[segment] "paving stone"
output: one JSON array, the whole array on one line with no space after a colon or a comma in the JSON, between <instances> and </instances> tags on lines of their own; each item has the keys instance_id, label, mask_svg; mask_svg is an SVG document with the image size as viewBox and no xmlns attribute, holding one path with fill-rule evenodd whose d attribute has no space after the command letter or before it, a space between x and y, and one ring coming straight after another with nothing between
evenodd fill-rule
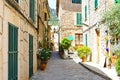
<instances>
[{"instance_id":1,"label":"paving stone","mask_svg":"<svg viewBox=\"0 0 120 80\"><path fill-rule=\"evenodd\" d=\"M32 80L105 80L105 79L91 72L79 64L74 62L71 58L70 60L68 59L69 60L60 59L58 55L58 52L53 52L51 58L48 63L46 68L45 71L41 71L39 70L35 73L31 79Z\"/></svg>"}]
</instances>

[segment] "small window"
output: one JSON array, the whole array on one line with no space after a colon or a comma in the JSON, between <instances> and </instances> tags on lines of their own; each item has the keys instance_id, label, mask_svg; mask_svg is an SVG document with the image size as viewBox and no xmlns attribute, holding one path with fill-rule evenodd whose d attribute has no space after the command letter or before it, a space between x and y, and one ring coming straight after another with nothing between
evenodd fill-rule
<instances>
[{"instance_id":1,"label":"small window","mask_svg":"<svg viewBox=\"0 0 120 80\"><path fill-rule=\"evenodd\" d=\"M81 4L82 2L82 0L72 0L72 3L76 3Z\"/></svg>"},{"instance_id":2,"label":"small window","mask_svg":"<svg viewBox=\"0 0 120 80\"><path fill-rule=\"evenodd\" d=\"M44 13L44 21L47 21L47 13Z\"/></svg>"},{"instance_id":3,"label":"small window","mask_svg":"<svg viewBox=\"0 0 120 80\"><path fill-rule=\"evenodd\" d=\"M77 46L81 46L83 43L83 35L81 34L77 34L76 32L75 37L75 45Z\"/></svg>"},{"instance_id":4,"label":"small window","mask_svg":"<svg viewBox=\"0 0 120 80\"><path fill-rule=\"evenodd\" d=\"M14 0L18 3L20 1L18 0Z\"/></svg>"}]
</instances>

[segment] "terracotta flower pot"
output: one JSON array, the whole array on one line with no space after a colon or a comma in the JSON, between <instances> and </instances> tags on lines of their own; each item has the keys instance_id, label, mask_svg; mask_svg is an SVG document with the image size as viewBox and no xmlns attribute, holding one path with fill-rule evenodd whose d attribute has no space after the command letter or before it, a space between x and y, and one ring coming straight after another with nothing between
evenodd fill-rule
<instances>
[{"instance_id":1,"label":"terracotta flower pot","mask_svg":"<svg viewBox=\"0 0 120 80\"><path fill-rule=\"evenodd\" d=\"M43 61L41 61L40 66L40 70L45 70L47 64L47 60Z\"/></svg>"},{"instance_id":2,"label":"terracotta flower pot","mask_svg":"<svg viewBox=\"0 0 120 80\"><path fill-rule=\"evenodd\" d=\"M82 62L86 62L87 60L87 58L86 57L82 57Z\"/></svg>"}]
</instances>

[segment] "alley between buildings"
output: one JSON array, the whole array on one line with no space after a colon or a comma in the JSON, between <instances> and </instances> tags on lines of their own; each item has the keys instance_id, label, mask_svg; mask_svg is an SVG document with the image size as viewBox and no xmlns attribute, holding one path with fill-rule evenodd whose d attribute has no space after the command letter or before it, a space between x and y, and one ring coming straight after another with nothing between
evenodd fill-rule
<instances>
[{"instance_id":1,"label":"alley between buildings","mask_svg":"<svg viewBox=\"0 0 120 80\"><path fill-rule=\"evenodd\" d=\"M46 68L45 71L38 70L33 76L31 79L32 80L106 80L101 77L95 74L94 74L86 69L87 68L82 67L81 65L76 63L71 59L66 60L59 58L58 52L53 52L51 58L48 63Z\"/></svg>"}]
</instances>

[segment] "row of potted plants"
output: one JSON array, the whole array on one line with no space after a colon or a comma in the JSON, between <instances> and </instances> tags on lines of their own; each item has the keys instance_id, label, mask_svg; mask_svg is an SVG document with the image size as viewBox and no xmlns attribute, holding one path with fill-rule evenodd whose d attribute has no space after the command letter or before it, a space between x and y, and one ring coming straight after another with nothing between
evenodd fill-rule
<instances>
[{"instance_id":1,"label":"row of potted plants","mask_svg":"<svg viewBox=\"0 0 120 80\"><path fill-rule=\"evenodd\" d=\"M66 38L63 38L60 44L60 56L65 59L68 58L68 50L71 46L71 41ZM91 54L91 51L89 47L85 46L80 46L82 47L74 47L74 49L78 52L78 56L83 60L81 61L86 61L88 56Z\"/></svg>"}]
</instances>

